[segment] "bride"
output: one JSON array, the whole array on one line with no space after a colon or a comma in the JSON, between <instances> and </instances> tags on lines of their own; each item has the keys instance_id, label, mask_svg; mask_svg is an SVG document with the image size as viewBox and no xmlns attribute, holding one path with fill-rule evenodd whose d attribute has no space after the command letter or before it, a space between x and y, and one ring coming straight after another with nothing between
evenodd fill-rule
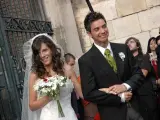
<instances>
[{"instance_id":1,"label":"bride","mask_svg":"<svg viewBox=\"0 0 160 120\"><path fill-rule=\"evenodd\" d=\"M73 70L68 66L63 64L63 62L61 58L61 52L62 54L60 47L49 35L45 34L38 34L30 40L25 43L24 46L24 57L27 65L26 68L25 79L30 79L29 80L25 80L24 89L24 93L22 105L22 116L21 120L77 120L77 118L71 106L71 93L73 89L74 88L78 95L82 98L84 98L83 97L80 84L78 83L77 78ZM35 91L33 87L39 79L42 79L53 76L57 76L55 75L62 75L67 77L68 78L65 87L61 87L60 90L60 98L59 98L65 117L59 117L57 105L56 101L52 99L48 96L41 96Z\"/></svg>"}]
</instances>

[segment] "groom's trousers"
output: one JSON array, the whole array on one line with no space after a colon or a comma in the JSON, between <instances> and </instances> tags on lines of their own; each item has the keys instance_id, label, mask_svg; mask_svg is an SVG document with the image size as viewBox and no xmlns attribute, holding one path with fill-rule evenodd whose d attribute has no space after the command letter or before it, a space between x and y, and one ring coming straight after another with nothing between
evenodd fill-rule
<instances>
[{"instance_id":1,"label":"groom's trousers","mask_svg":"<svg viewBox=\"0 0 160 120\"><path fill-rule=\"evenodd\" d=\"M127 120L143 120L142 116L136 111L134 110L135 109L130 106L127 106Z\"/></svg>"}]
</instances>

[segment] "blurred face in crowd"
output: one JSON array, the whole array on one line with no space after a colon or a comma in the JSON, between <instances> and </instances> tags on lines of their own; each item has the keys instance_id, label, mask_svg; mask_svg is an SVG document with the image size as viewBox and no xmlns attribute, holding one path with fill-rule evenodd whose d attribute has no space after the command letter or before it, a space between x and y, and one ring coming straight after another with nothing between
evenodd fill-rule
<instances>
[{"instance_id":1,"label":"blurred face in crowd","mask_svg":"<svg viewBox=\"0 0 160 120\"><path fill-rule=\"evenodd\" d=\"M70 59L69 61L70 62L66 63L72 67L74 67L75 63L75 59L71 58Z\"/></svg>"},{"instance_id":2,"label":"blurred face in crowd","mask_svg":"<svg viewBox=\"0 0 160 120\"><path fill-rule=\"evenodd\" d=\"M138 50L137 43L132 39L130 40L129 40L127 44L129 48L131 51L135 51Z\"/></svg>"},{"instance_id":3,"label":"blurred face in crowd","mask_svg":"<svg viewBox=\"0 0 160 120\"><path fill-rule=\"evenodd\" d=\"M157 47L156 41L155 40L151 40L150 45L150 47L151 51L155 51Z\"/></svg>"}]
</instances>

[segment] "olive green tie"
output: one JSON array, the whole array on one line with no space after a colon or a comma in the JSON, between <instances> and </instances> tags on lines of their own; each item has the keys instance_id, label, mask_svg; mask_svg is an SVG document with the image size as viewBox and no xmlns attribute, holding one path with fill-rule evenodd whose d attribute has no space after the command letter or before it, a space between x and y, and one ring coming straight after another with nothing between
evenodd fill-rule
<instances>
[{"instance_id":1,"label":"olive green tie","mask_svg":"<svg viewBox=\"0 0 160 120\"><path fill-rule=\"evenodd\" d=\"M117 68L115 60L111 55L111 53L109 49L106 49L104 55L105 53L105 57L110 65L117 74Z\"/></svg>"}]
</instances>

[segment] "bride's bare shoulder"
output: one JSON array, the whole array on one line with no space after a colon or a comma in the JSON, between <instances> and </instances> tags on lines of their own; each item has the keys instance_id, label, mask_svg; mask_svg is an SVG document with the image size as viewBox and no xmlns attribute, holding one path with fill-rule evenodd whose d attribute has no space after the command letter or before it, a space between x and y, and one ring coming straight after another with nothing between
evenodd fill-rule
<instances>
[{"instance_id":1,"label":"bride's bare shoulder","mask_svg":"<svg viewBox=\"0 0 160 120\"><path fill-rule=\"evenodd\" d=\"M32 71L30 74L29 80L31 81L35 81L39 78L38 77L36 73Z\"/></svg>"}]
</instances>

